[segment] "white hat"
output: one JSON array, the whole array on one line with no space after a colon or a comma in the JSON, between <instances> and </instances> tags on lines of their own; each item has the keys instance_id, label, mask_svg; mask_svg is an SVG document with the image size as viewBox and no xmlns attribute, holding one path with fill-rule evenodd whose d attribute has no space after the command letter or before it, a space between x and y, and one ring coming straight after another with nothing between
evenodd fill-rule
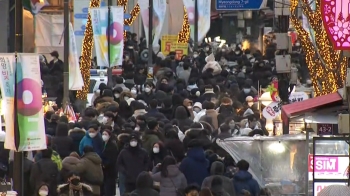
<instances>
[{"instance_id":1,"label":"white hat","mask_svg":"<svg viewBox=\"0 0 350 196\"><path fill-rule=\"evenodd\" d=\"M247 96L246 98L246 102L252 102L254 100L252 96Z\"/></svg>"},{"instance_id":2,"label":"white hat","mask_svg":"<svg viewBox=\"0 0 350 196\"><path fill-rule=\"evenodd\" d=\"M193 107L197 107L201 109L202 109L202 104L200 102L196 102L193 106Z\"/></svg>"}]
</instances>

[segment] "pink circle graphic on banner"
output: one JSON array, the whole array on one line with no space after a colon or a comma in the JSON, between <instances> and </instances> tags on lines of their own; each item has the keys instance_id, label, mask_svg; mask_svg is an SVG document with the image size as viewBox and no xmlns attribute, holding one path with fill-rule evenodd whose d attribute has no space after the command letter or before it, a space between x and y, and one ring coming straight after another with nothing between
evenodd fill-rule
<instances>
[{"instance_id":1,"label":"pink circle graphic on banner","mask_svg":"<svg viewBox=\"0 0 350 196\"><path fill-rule=\"evenodd\" d=\"M112 45L116 45L120 43L123 40L124 36L123 31L124 33L123 28L123 27L120 23L114 22L112 24L111 23L109 27L110 33L110 42ZM107 30L108 32L108 29Z\"/></svg>"},{"instance_id":2,"label":"pink circle graphic on banner","mask_svg":"<svg viewBox=\"0 0 350 196\"><path fill-rule=\"evenodd\" d=\"M18 95L18 99L17 104L18 102L18 106L17 108L19 113L24 116L31 116L37 114L42 108L42 102L41 93L42 92L40 84L32 79L26 78L19 83L18 84L18 90L19 94Z\"/></svg>"}]
</instances>

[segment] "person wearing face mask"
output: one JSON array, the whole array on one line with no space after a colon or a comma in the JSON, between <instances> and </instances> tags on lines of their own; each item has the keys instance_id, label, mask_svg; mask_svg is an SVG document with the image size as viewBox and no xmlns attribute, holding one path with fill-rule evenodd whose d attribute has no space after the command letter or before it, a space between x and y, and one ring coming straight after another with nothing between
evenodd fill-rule
<instances>
[{"instance_id":1,"label":"person wearing face mask","mask_svg":"<svg viewBox=\"0 0 350 196\"><path fill-rule=\"evenodd\" d=\"M102 160L102 166L104 178L104 184L101 188L101 195L111 196L116 195L116 183L115 183L117 176L117 171L115 166L117 161L118 155L118 148L115 139L114 134L110 131L105 129L102 133L102 138L104 142L104 148L101 156Z\"/></svg>"},{"instance_id":2,"label":"person wearing face mask","mask_svg":"<svg viewBox=\"0 0 350 196\"><path fill-rule=\"evenodd\" d=\"M45 196L49 196L53 194L49 194L49 188L47 184L42 184L39 188L37 194L34 195Z\"/></svg>"},{"instance_id":3,"label":"person wearing face mask","mask_svg":"<svg viewBox=\"0 0 350 196\"><path fill-rule=\"evenodd\" d=\"M80 160L76 166L76 170L80 175L81 173L81 181L85 183L86 183L92 187L93 196L99 196L101 195L100 190L100 185L102 185L104 181L102 180L104 179L102 167L102 160L99 155L95 152L92 146L85 146L83 150L83 155Z\"/></svg>"},{"instance_id":4,"label":"person wearing face mask","mask_svg":"<svg viewBox=\"0 0 350 196\"><path fill-rule=\"evenodd\" d=\"M73 171L69 173L68 179L68 183L62 184L58 186L57 191L60 196L62 195L67 196L88 196L92 195L92 187L86 184L81 182L80 177L78 173L74 171Z\"/></svg>"},{"instance_id":5,"label":"person wearing face mask","mask_svg":"<svg viewBox=\"0 0 350 196\"><path fill-rule=\"evenodd\" d=\"M149 157L147 151L146 151L142 148L141 147L141 141L139 137L139 133L134 132L130 134L129 140L129 144L125 145L124 149L122 149L118 157L117 162L117 166L119 173L123 174L124 177L125 175L125 192L131 192L136 189L136 180L139 174L144 171L148 171L149 165Z\"/></svg>"},{"instance_id":6,"label":"person wearing face mask","mask_svg":"<svg viewBox=\"0 0 350 196\"><path fill-rule=\"evenodd\" d=\"M119 100L120 96L120 95L123 91L124 90L120 87L115 88L113 89L114 101L118 103L120 103L120 98Z\"/></svg>"},{"instance_id":7,"label":"person wearing face mask","mask_svg":"<svg viewBox=\"0 0 350 196\"><path fill-rule=\"evenodd\" d=\"M248 96L254 97L255 95L252 91L251 87L252 86L246 83L243 86L242 90L238 98L238 100L242 103L244 103L246 99L247 95Z\"/></svg>"},{"instance_id":8,"label":"person wearing face mask","mask_svg":"<svg viewBox=\"0 0 350 196\"><path fill-rule=\"evenodd\" d=\"M149 165L149 169L151 172L154 168L154 166L156 170L159 169L159 165L167 155L167 152L162 142L157 142L153 144L152 152L149 154L150 160ZM157 182L159 182L158 180Z\"/></svg>"},{"instance_id":9,"label":"person wearing face mask","mask_svg":"<svg viewBox=\"0 0 350 196\"><path fill-rule=\"evenodd\" d=\"M63 75L63 65L64 65L63 61L59 59L59 55L57 51L52 51L50 54L53 59L50 62L48 66L50 70L50 74L52 75L56 75L57 74L62 77L61 75Z\"/></svg>"},{"instance_id":10,"label":"person wearing face mask","mask_svg":"<svg viewBox=\"0 0 350 196\"><path fill-rule=\"evenodd\" d=\"M114 120L114 114L112 112L108 111L109 112L105 112L102 120L102 124L110 126L114 129L115 125Z\"/></svg>"},{"instance_id":11,"label":"person wearing face mask","mask_svg":"<svg viewBox=\"0 0 350 196\"><path fill-rule=\"evenodd\" d=\"M146 82L144 85L143 93L141 94L145 102L148 103L153 99L154 99L155 95L153 89L154 91L155 87L153 83L151 82Z\"/></svg>"},{"instance_id":12,"label":"person wearing face mask","mask_svg":"<svg viewBox=\"0 0 350 196\"><path fill-rule=\"evenodd\" d=\"M95 152L100 155L102 153L103 147L103 141L97 125L93 124L88 128L88 130L85 135L82 139L79 145L79 151L80 155L83 155L83 150L85 147L86 146L92 146Z\"/></svg>"}]
</instances>

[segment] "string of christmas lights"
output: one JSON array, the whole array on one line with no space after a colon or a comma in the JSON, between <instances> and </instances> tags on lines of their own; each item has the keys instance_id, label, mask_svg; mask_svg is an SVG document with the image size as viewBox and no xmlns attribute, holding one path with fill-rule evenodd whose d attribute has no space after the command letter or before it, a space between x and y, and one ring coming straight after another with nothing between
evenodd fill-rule
<instances>
[{"instance_id":1,"label":"string of christmas lights","mask_svg":"<svg viewBox=\"0 0 350 196\"><path fill-rule=\"evenodd\" d=\"M81 54L82 58L80 66L80 70L83 78L84 84L83 89L77 92L77 98L81 100L86 101L87 99L87 95L89 91L90 81L90 74L91 62L93 43L93 33L91 17L90 12L89 12L88 16L88 20L86 25L86 29L85 29L82 47L82 52ZM100 6L100 0L91 0L90 3L89 8L101 7Z\"/></svg>"},{"instance_id":2,"label":"string of christmas lights","mask_svg":"<svg viewBox=\"0 0 350 196\"><path fill-rule=\"evenodd\" d=\"M129 26L135 21L140 12L140 8L138 3L137 6L136 4L130 13L130 15L131 17L127 19L124 19L124 25ZM123 6L124 8L124 13L126 13L127 9L128 0L118 0L117 3L118 6ZM126 37L126 31L124 31L124 40Z\"/></svg>"},{"instance_id":3,"label":"string of christmas lights","mask_svg":"<svg viewBox=\"0 0 350 196\"><path fill-rule=\"evenodd\" d=\"M178 35L178 43L188 43L190 36L190 26L189 24L187 11L184 5L184 16L183 21L182 28Z\"/></svg>"},{"instance_id":4,"label":"string of christmas lights","mask_svg":"<svg viewBox=\"0 0 350 196\"><path fill-rule=\"evenodd\" d=\"M346 75L346 70L348 62L347 58L342 56L340 51L336 51L333 49L332 42L328 38L327 34L323 27L320 5L320 0L316 1L316 8L314 12L309 5L308 0L302 0L303 13L308 19L310 26L315 31L315 45L311 42L309 33L304 28L296 13L299 2L299 0L291 0L291 5L290 7L291 15L290 19L294 27L297 32L306 56L306 61L310 74L314 90L315 96L325 95L336 91L343 86Z\"/></svg>"}]
</instances>

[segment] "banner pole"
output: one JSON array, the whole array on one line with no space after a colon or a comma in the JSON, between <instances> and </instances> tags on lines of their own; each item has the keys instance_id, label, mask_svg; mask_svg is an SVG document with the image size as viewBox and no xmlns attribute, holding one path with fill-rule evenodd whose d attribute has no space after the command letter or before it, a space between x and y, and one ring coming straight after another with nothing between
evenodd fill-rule
<instances>
[{"instance_id":1,"label":"banner pole","mask_svg":"<svg viewBox=\"0 0 350 196\"><path fill-rule=\"evenodd\" d=\"M69 105L70 100L69 99L69 22L70 24L69 15L69 0L64 0L64 63L63 82L63 87L64 91L63 96L63 100L62 107L65 108L68 103Z\"/></svg>"},{"instance_id":2,"label":"banner pole","mask_svg":"<svg viewBox=\"0 0 350 196\"><path fill-rule=\"evenodd\" d=\"M148 67L153 67L153 50L152 46L153 40L153 0L149 0L149 25L148 34L149 32L148 39L149 40L148 47Z\"/></svg>"},{"instance_id":3,"label":"banner pole","mask_svg":"<svg viewBox=\"0 0 350 196\"><path fill-rule=\"evenodd\" d=\"M195 0L195 19L194 34L194 50L197 50L198 48L198 18L199 20L198 13L198 0Z\"/></svg>"},{"instance_id":4,"label":"banner pole","mask_svg":"<svg viewBox=\"0 0 350 196\"><path fill-rule=\"evenodd\" d=\"M17 106L18 89L17 86L17 67L18 57L17 53L23 52L23 9L22 0L16 0L15 3L15 49L16 57L14 73L15 79L14 84L14 109L13 107L14 113L14 130L15 144L17 151L20 143L20 135L18 123ZM13 189L16 191L18 196L24 196L23 187L23 152L14 152L13 171Z\"/></svg>"},{"instance_id":5,"label":"banner pole","mask_svg":"<svg viewBox=\"0 0 350 196\"><path fill-rule=\"evenodd\" d=\"M108 60L107 77L107 86L112 88L113 86L112 75L111 58L110 44L111 34L111 11L112 1L110 0L108 0L108 24L107 31L108 53ZM112 34L113 36L113 33Z\"/></svg>"}]
</instances>

